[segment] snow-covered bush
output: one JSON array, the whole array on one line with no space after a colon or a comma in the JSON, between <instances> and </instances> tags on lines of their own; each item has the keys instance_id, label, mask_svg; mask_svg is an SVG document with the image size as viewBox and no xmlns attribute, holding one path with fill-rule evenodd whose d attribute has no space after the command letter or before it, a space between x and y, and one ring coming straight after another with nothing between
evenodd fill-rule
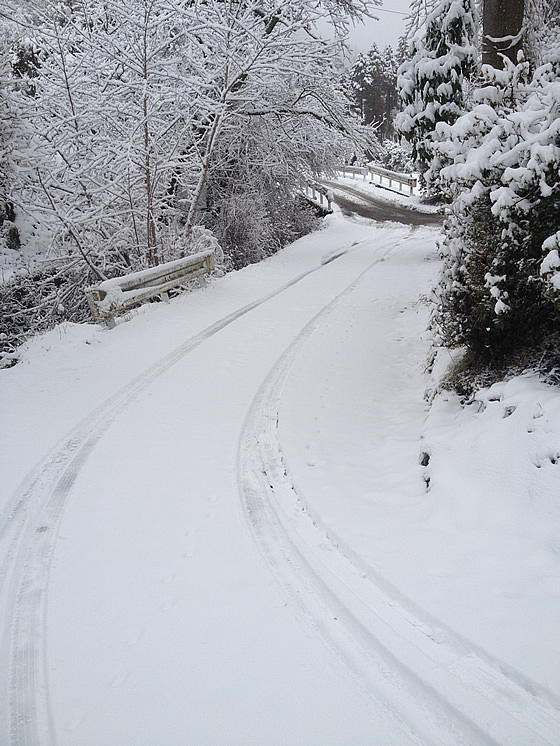
<instances>
[{"instance_id":1,"label":"snow-covered bush","mask_svg":"<svg viewBox=\"0 0 560 746\"><path fill-rule=\"evenodd\" d=\"M441 122L452 124L465 110L466 81L476 72L478 54L475 44L477 24L474 0L441 0L427 18L425 23L412 40L409 51L410 59L399 67L397 84L404 108L395 121L397 130L412 146L413 158L430 195L439 195L439 172L442 164L440 153L433 148L437 124Z\"/></svg>"},{"instance_id":2,"label":"snow-covered bush","mask_svg":"<svg viewBox=\"0 0 560 746\"><path fill-rule=\"evenodd\" d=\"M382 150L380 154L380 160L383 166L388 169L396 172L405 173L412 173L414 169L410 148L404 147L399 143L389 140L385 140L382 144Z\"/></svg>"},{"instance_id":3,"label":"snow-covered bush","mask_svg":"<svg viewBox=\"0 0 560 746\"><path fill-rule=\"evenodd\" d=\"M281 248L317 227L318 219L315 212L303 198L294 198L291 194L279 190L265 194L248 191L232 195L220 202L214 214L208 218L223 250L226 269L239 269L249 264L257 262L275 253Z\"/></svg>"},{"instance_id":4,"label":"snow-covered bush","mask_svg":"<svg viewBox=\"0 0 560 746\"><path fill-rule=\"evenodd\" d=\"M558 309L560 263L557 259L560 213L560 66L549 63L538 68L530 79L528 65L521 59L517 66L507 61L504 70L485 69L488 85L478 91L476 107L450 125L443 122L437 125L439 153L452 164L442 169L441 178L457 196L446 225L445 247L447 254L441 289L441 303L436 319L447 343L466 346L475 358L496 361L537 344L547 335L560 331Z\"/></svg>"},{"instance_id":5,"label":"snow-covered bush","mask_svg":"<svg viewBox=\"0 0 560 746\"><path fill-rule=\"evenodd\" d=\"M15 350L29 335L31 329L35 333L45 332L63 321L84 322L90 318L90 313L83 290L87 285L95 282L97 278L83 270L78 263L64 267L49 265L32 272L21 272L0 283L0 368L9 366L17 361L18 356Z\"/></svg>"}]
</instances>

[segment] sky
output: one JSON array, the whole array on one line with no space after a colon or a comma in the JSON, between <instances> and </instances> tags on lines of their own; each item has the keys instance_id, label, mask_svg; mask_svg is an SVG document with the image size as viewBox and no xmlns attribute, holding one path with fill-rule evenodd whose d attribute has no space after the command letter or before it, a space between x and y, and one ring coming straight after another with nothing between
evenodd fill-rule
<instances>
[{"instance_id":1,"label":"sky","mask_svg":"<svg viewBox=\"0 0 560 746\"><path fill-rule=\"evenodd\" d=\"M396 50L399 38L405 31L405 17L409 9L409 0L384 0L382 7L376 9L375 14L378 20L367 19L365 23L356 25L349 37L350 45L360 52L369 50L374 42L382 49L389 44Z\"/></svg>"},{"instance_id":2,"label":"sky","mask_svg":"<svg viewBox=\"0 0 560 746\"><path fill-rule=\"evenodd\" d=\"M361 52L367 52L374 43L382 50L390 44L396 52L399 38L404 34L406 25L406 17L409 11L410 0L382 0L382 4L379 8L375 9L373 18L366 18L363 22L354 24L348 35L348 45L353 53L352 58ZM322 35L329 37L333 33L328 25L319 23L318 29Z\"/></svg>"}]
</instances>

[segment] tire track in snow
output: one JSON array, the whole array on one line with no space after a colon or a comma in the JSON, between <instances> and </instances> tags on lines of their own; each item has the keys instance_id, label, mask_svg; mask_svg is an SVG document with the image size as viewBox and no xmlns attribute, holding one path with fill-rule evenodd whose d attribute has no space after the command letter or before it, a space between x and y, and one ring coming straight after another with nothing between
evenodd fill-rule
<instances>
[{"instance_id":1,"label":"tire track in snow","mask_svg":"<svg viewBox=\"0 0 560 746\"><path fill-rule=\"evenodd\" d=\"M6 703L0 715L0 742L17 746L54 746L55 732L49 698L48 675L46 657L46 610L49 569L57 537L58 526L73 485L88 457L115 419L128 407L157 379L197 347L229 325L281 294L360 244L352 242L324 259L322 263L304 272L278 288L220 319L170 352L104 402L62 439L27 477L11 499L0 524L0 649L8 652L8 678L0 678L0 701Z\"/></svg>"},{"instance_id":2,"label":"tire track in snow","mask_svg":"<svg viewBox=\"0 0 560 746\"><path fill-rule=\"evenodd\" d=\"M342 542L309 511L302 494L298 493L283 456L279 436L279 407L284 383L301 347L326 318L373 269L379 258L311 320L274 366L253 403L239 443L238 466L239 489L244 512L255 541L278 581L284 587L298 612L378 703L391 711L407 736L420 744L501 744L509 746L557 745L560 732L560 708L548 693L470 644L403 596Z\"/></svg>"}]
</instances>

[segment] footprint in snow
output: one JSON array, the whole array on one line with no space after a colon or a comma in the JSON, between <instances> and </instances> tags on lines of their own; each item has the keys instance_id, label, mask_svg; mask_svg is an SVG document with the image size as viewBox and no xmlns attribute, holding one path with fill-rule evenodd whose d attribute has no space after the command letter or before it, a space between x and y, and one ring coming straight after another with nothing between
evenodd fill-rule
<instances>
[{"instance_id":1,"label":"footprint in snow","mask_svg":"<svg viewBox=\"0 0 560 746\"><path fill-rule=\"evenodd\" d=\"M163 613L171 609L175 604L175 598L168 598L161 604L160 609Z\"/></svg>"},{"instance_id":2,"label":"footprint in snow","mask_svg":"<svg viewBox=\"0 0 560 746\"><path fill-rule=\"evenodd\" d=\"M112 679L111 684L111 688L117 688L123 685L126 681L128 677L128 671L121 671Z\"/></svg>"}]
</instances>

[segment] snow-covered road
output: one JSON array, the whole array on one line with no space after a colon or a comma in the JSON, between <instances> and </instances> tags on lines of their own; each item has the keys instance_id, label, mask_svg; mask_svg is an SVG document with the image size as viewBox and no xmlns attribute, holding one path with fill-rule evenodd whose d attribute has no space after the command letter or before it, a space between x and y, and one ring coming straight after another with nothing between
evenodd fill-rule
<instances>
[{"instance_id":1,"label":"snow-covered road","mask_svg":"<svg viewBox=\"0 0 560 746\"><path fill-rule=\"evenodd\" d=\"M2 373L3 434L0 461L3 496L1 535L1 701L0 742L21 746L201 745L452 744L555 744L559 731L557 701L436 618L379 572L376 559L400 552L372 519L371 504L396 499L424 522L425 472L419 461L426 414L424 399L428 309L425 298L437 274L436 229L346 220L338 215L328 219L326 230L305 238L264 263L227 276L171 303L141 308L113 330L67 325L32 342L21 364Z\"/></svg>"},{"instance_id":2,"label":"snow-covered road","mask_svg":"<svg viewBox=\"0 0 560 746\"><path fill-rule=\"evenodd\" d=\"M350 217L356 215L380 222L387 221L397 222L407 225L421 226L442 224L443 216L435 209L427 211L425 206L420 210L416 210L406 196L370 182L364 182L360 179L342 178L336 180L322 180L323 184L333 190L334 200L344 214Z\"/></svg>"}]
</instances>

